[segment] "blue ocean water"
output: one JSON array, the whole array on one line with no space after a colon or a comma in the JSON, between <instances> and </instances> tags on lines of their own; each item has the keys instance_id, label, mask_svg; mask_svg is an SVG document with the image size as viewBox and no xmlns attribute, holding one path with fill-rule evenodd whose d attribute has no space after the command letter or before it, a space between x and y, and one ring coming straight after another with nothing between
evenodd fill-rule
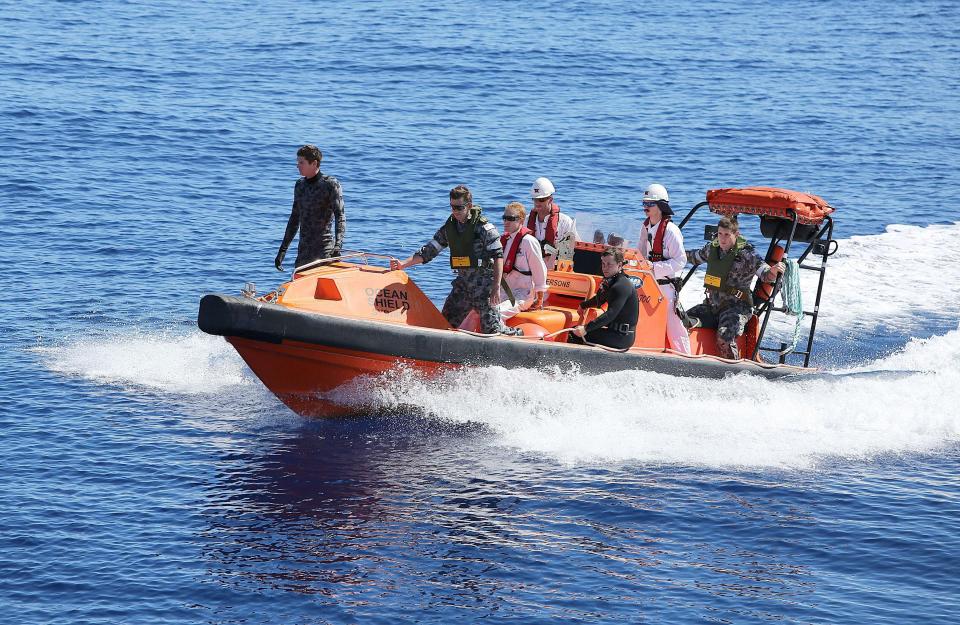
<instances>
[{"instance_id":1,"label":"blue ocean water","mask_svg":"<svg viewBox=\"0 0 960 625\"><path fill-rule=\"evenodd\" d=\"M579 2L295 3L113 2L0 3L0 261L3 349L0 353L0 623L559 623L948 623L957 621L960 541L960 306L954 286L960 278L960 96L960 6L951 2ZM330 421L298 418L262 387L228 345L195 329L196 303L207 292L237 293L246 280L270 289L282 279L271 265L289 212L298 145L319 144L325 170L343 182L350 247L406 256L429 238L446 214L446 191L463 182L489 211L526 195L534 177L551 177L561 206L581 219L637 219L639 192L652 181L666 184L676 207L692 207L713 187L767 184L815 192L835 205L839 252L830 262L814 361L825 373L796 382L682 380L634 371L590 377L574 371L510 371L494 368L427 382L400 370L379 389L343 389L377 405L366 418ZM450 274L440 261L410 272L432 298L443 300Z\"/></svg>"}]
</instances>

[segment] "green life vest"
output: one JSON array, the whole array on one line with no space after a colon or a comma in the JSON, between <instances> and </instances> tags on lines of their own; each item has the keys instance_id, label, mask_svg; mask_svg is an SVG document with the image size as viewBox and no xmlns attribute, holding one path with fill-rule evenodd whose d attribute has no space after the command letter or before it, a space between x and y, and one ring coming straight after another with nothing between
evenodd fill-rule
<instances>
[{"instance_id":1,"label":"green life vest","mask_svg":"<svg viewBox=\"0 0 960 625\"><path fill-rule=\"evenodd\" d=\"M709 289L734 295L745 301L752 304L752 299L748 290L744 291L728 284L728 277L736 257L748 244L745 238L738 234L736 243L732 249L721 257L719 242L715 239L711 245L707 261L707 266L704 281L704 286Z\"/></svg>"},{"instance_id":2,"label":"green life vest","mask_svg":"<svg viewBox=\"0 0 960 625\"><path fill-rule=\"evenodd\" d=\"M452 269L458 269L475 268L480 266L480 259L475 255L473 243L477 224L487 223L487 219L481 215L482 209L478 206L474 206L470 211L468 219L462 226L462 231L458 230L458 223L453 215L449 217L445 225L445 231L450 251L450 265Z\"/></svg>"}]
</instances>

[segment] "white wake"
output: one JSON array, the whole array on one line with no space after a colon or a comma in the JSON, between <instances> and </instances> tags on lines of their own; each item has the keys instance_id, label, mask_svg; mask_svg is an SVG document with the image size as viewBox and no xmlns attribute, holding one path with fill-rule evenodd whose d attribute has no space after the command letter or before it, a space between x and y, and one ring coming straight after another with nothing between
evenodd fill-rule
<instances>
[{"instance_id":1,"label":"white wake","mask_svg":"<svg viewBox=\"0 0 960 625\"><path fill-rule=\"evenodd\" d=\"M49 369L59 373L87 378L96 382L131 387L147 388L176 394L214 394L235 385L251 385L256 383L243 362L229 344L221 338L207 335L197 331L183 333L126 329L103 335L76 339L55 346L34 348Z\"/></svg>"},{"instance_id":2,"label":"white wake","mask_svg":"<svg viewBox=\"0 0 960 625\"><path fill-rule=\"evenodd\" d=\"M494 433L501 444L526 452L541 453L568 464L622 462L694 464L716 467L810 468L829 458L868 459L890 454L934 452L960 440L960 330L930 339L913 341L901 352L862 368L823 374L806 379L770 381L742 375L722 380L683 378L638 371L591 375L577 373L489 368L451 374L426 382L407 372L385 384L352 388L353 400L392 410L409 405L445 421L482 423Z\"/></svg>"}]
</instances>

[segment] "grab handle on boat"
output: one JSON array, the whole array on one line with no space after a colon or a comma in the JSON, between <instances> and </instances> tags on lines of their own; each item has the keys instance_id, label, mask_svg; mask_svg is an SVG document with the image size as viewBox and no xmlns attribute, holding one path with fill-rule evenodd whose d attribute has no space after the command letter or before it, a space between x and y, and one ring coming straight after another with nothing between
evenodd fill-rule
<instances>
[{"instance_id":1,"label":"grab handle on boat","mask_svg":"<svg viewBox=\"0 0 960 625\"><path fill-rule=\"evenodd\" d=\"M320 259L315 260L300 266L294 268L293 273L295 274L299 272L319 266L341 261L346 259L359 258L378 258L385 259L389 262L391 260L396 260L394 256L386 254L374 253L362 251L347 251L338 256Z\"/></svg>"},{"instance_id":2,"label":"grab handle on boat","mask_svg":"<svg viewBox=\"0 0 960 625\"><path fill-rule=\"evenodd\" d=\"M571 331L574 328L566 328L542 336L534 335L535 334L513 337L518 339L533 340L538 340L543 341L548 339L559 335L563 333Z\"/></svg>"}]
</instances>

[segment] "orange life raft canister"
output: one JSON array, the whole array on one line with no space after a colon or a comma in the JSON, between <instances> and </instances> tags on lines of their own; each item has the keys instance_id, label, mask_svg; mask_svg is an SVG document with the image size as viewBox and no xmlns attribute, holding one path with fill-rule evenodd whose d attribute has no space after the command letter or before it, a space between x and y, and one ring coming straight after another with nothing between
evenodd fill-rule
<instances>
[{"instance_id":1,"label":"orange life raft canister","mask_svg":"<svg viewBox=\"0 0 960 625\"><path fill-rule=\"evenodd\" d=\"M791 219L790 211L796 212L799 224L818 224L834 210L826 201L816 195L779 188L758 186L754 187L713 189L707 191L706 198L711 211L723 215L744 213Z\"/></svg>"}]
</instances>

